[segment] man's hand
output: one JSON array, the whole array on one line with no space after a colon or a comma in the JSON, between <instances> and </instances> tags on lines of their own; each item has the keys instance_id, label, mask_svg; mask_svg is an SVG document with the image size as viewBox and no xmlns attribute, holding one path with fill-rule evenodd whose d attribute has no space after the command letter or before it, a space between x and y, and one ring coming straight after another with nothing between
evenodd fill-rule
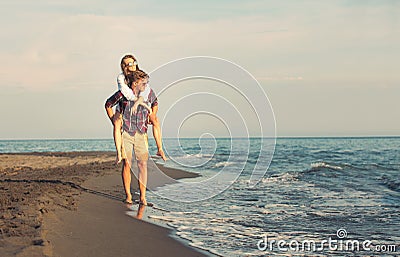
<instances>
[{"instance_id":1,"label":"man's hand","mask_svg":"<svg viewBox=\"0 0 400 257\"><path fill-rule=\"evenodd\" d=\"M156 118L156 114L153 112L151 112L148 117L148 124L154 125L152 121L153 120L157 119Z\"/></svg>"}]
</instances>

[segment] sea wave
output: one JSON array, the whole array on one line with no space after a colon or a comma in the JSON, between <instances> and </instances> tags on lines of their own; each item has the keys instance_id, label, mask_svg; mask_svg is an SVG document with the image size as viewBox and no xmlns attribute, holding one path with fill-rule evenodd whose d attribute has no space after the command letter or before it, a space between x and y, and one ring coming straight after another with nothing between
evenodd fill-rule
<instances>
[{"instance_id":1,"label":"sea wave","mask_svg":"<svg viewBox=\"0 0 400 257\"><path fill-rule=\"evenodd\" d=\"M393 191L400 192L400 180L396 179L392 177L386 176L388 175L383 175L380 179L385 186L389 189Z\"/></svg>"},{"instance_id":2,"label":"sea wave","mask_svg":"<svg viewBox=\"0 0 400 257\"><path fill-rule=\"evenodd\" d=\"M219 162L214 165L214 167L219 168L217 167L222 167L229 166L234 164L234 162L222 161L224 162Z\"/></svg>"},{"instance_id":3,"label":"sea wave","mask_svg":"<svg viewBox=\"0 0 400 257\"><path fill-rule=\"evenodd\" d=\"M186 154L182 156L177 156L173 158L176 158L182 159L199 158L211 158L215 155L213 154L205 154L200 153L196 154Z\"/></svg>"},{"instance_id":4,"label":"sea wave","mask_svg":"<svg viewBox=\"0 0 400 257\"><path fill-rule=\"evenodd\" d=\"M311 163L311 169L317 170L317 169L321 168L325 168L337 170L343 170L343 167L339 166L338 166L324 162L318 162L316 163Z\"/></svg>"},{"instance_id":5,"label":"sea wave","mask_svg":"<svg viewBox=\"0 0 400 257\"><path fill-rule=\"evenodd\" d=\"M384 166L380 164L374 163L368 165L373 169L387 170L388 171L399 170L395 168L397 167L392 167Z\"/></svg>"},{"instance_id":6,"label":"sea wave","mask_svg":"<svg viewBox=\"0 0 400 257\"><path fill-rule=\"evenodd\" d=\"M344 169L349 168L347 169L357 170L361 170L359 171L365 170L369 170L368 168L364 167L356 166L352 164L348 163L344 163L346 164L341 165Z\"/></svg>"},{"instance_id":7,"label":"sea wave","mask_svg":"<svg viewBox=\"0 0 400 257\"><path fill-rule=\"evenodd\" d=\"M274 174L269 177L265 178L262 179L261 182L266 184L270 183L281 182L289 182L298 180L298 173L296 172L297 173L291 172L293 173L285 172L287 173L279 174Z\"/></svg>"}]
</instances>

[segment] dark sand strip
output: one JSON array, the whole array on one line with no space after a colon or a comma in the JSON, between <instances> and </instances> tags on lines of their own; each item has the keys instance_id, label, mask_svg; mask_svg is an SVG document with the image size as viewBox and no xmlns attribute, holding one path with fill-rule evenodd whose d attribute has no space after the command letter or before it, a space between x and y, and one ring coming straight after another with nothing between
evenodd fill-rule
<instances>
[{"instance_id":1,"label":"dark sand strip","mask_svg":"<svg viewBox=\"0 0 400 257\"><path fill-rule=\"evenodd\" d=\"M121 182L120 168L113 165L114 153L100 152L80 152L70 153L0 154L0 208L1 212L0 221L0 252L2 257L13 256L162 256L204 256L203 254L169 237L171 230L125 215L129 208L120 201L124 198ZM154 167L149 170L149 183L151 187L156 187L173 181L160 174ZM162 168L164 172L173 178L193 177L197 175L174 169Z\"/></svg>"}]
</instances>

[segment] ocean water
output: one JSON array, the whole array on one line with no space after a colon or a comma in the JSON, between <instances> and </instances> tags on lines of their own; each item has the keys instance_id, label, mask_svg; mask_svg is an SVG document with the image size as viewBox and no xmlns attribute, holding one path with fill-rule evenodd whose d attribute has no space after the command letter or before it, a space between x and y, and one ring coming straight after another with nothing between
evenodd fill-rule
<instances>
[{"instance_id":1,"label":"ocean water","mask_svg":"<svg viewBox=\"0 0 400 257\"><path fill-rule=\"evenodd\" d=\"M165 139L164 144L170 159L166 165L202 174L199 178L185 180L182 182L201 181L219 174L224 167L229 171L242 171L227 189L206 200L186 203L161 197L158 193L163 192L173 196L175 191L182 196L182 183L171 184L149 193L149 200L165 211L149 218L162 222L175 229L177 236L186 240L193 246L221 256L370 256L394 256L400 254L400 137L369 138L277 138L272 161L266 173L256 185L249 182L256 165L267 168L270 160L259 158L262 139L183 139L177 140ZM113 150L112 140L54 140L50 142L41 140L31 141L0 141L0 152L102 150ZM183 195L189 199L198 192L187 190ZM208 186L200 189L206 192L214 190ZM153 143L150 152L156 151Z\"/></svg>"},{"instance_id":2,"label":"ocean water","mask_svg":"<svg viewBox=\"0 0 400 257\"><path fill-rule=\"evenodd\" d=\"M8 153L31 152L60 152L83 151L115 151L115 147L112 139L57 139L41 140L0 140L0 153Z\"/></svg>"}]
</instances>

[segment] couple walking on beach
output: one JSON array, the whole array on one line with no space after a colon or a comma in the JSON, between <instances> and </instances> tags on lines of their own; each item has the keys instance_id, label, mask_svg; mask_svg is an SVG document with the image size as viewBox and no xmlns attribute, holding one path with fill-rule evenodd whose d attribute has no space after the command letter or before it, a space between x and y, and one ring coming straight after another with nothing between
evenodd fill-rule
<instances>
[{"instance_id":1,"label":"couple walking on beach","mask_svg":"<svg viewBox=\"0 0 400 257\"><path fill-rule=\"evenodd\" d=\"M116 163L123 162L122 178L126 196L125 203L132 203L132 195L130 190L131 184L131 171L133 156L135 158L139 172L137 177L140 191L140 204L147 205L146 196L147 174L147 161L149 157L148 148L148 139L147 134L148 124L153 125L153 134L158 150L157 154L165 161L166 157L162 149L161 128L156 114L158 110L158 100L154 92L148 85L149 76L143 71L139 69L138 62L134 56L129 54L124 56L121 61L121 67L122 73L117 76L118 91L108 98L105 104L107 114L113 125L113 132L114 140L117 152ZM116 105L115 114L112 108Z\"/></svg>"}]
</instances>

